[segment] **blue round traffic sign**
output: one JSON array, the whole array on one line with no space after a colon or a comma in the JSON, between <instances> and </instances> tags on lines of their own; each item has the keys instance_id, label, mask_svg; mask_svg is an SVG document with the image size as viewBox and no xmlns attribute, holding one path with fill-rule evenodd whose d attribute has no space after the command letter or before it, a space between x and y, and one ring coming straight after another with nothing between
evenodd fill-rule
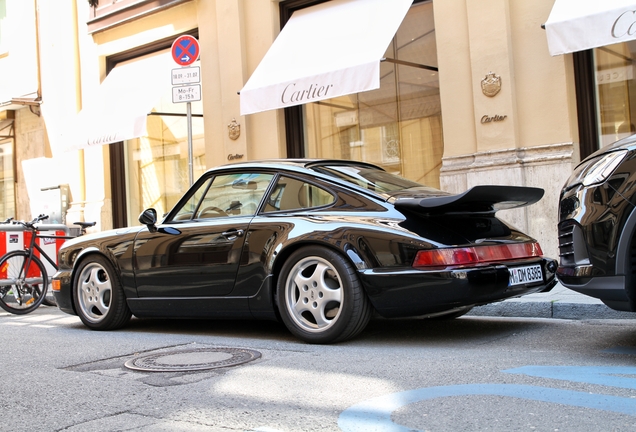
<instances>
[{"instance_id":1,"label":"blue round traffic sign","mask_svg":"<svg viewBox=\"0 0 636 432\"><path fill-rule=\"evenodd\" d=\"M199 57L200 51L197 39L189 35L184 35L177 38L173 43L171 49L171 53L173 58L176 63L182 66L187 66L195 62Z\"/></svg>"}]
</instances>

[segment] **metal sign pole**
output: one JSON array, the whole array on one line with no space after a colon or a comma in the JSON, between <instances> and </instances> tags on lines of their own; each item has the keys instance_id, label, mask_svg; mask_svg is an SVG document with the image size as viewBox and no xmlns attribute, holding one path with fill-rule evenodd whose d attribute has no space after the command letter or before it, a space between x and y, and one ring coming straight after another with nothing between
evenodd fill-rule
<instances>
[{"instance_id":1,"label":"metal sign pole","mask_svg":"<svg viewBox=\"0 0 636 432\"><path fill-rule=\"evenodd\" d=\"M193 183L193 155L192 132L192 125L191 106L191 102L187 102L187 117L188 153L189 180L189 184L192 185Z\"/></svg>"}]
</instances>

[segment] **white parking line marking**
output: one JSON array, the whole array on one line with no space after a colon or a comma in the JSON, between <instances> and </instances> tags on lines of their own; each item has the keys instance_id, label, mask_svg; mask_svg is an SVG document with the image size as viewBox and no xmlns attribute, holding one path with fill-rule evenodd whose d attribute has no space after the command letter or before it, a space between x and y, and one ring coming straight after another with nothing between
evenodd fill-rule
<instances>
[{"instance_id":1,"label":"white parking line marking","mask_svg":"<svg viewBox=\"0 0 636 432\"><path fill-rule=\"evenodd\" d=\"M23 321L32 322L37 322L46 321L50 320L55 319L59 316L51 314L46 314L44 315L33 316L29 316L22 318Z\"/></svg>"}]
</instances>

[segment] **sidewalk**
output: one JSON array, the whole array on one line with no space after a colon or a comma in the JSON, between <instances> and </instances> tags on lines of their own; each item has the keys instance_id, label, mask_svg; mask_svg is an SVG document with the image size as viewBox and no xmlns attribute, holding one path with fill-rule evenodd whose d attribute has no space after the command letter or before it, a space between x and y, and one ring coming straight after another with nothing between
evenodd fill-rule
<instances>
[{"instance_id":1,"label":"sidewalk","mask_svg":"<svg viewBox=\"0 0 636 432\"><path fill-rule=\"evenodd\" d=\"M619 312L608 307L599 300L568 289L558 283L550 292L533 294L483 306L475 307L468 315L478 316L523 317L552 318L581 320L586 319L636 319L636 312Z\"/></svg>"}]
</instances>

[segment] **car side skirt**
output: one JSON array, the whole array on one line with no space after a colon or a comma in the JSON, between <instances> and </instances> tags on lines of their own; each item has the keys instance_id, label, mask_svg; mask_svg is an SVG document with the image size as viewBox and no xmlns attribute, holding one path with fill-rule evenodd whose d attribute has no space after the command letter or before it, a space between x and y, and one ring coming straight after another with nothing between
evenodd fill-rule
<instances>
[{"instance_id":1,"label":"car side skirt","mask_svg":"<svg viewBox=\"0 0 636 432\"><path fill-rule=\"evenodd\" d=\"M246 319L252 318L248 305L248 299L244 297L175 297L173 298L128 298L127 303L133 315L139 318L191 318Z\"/></svg>"}]
</instances>

